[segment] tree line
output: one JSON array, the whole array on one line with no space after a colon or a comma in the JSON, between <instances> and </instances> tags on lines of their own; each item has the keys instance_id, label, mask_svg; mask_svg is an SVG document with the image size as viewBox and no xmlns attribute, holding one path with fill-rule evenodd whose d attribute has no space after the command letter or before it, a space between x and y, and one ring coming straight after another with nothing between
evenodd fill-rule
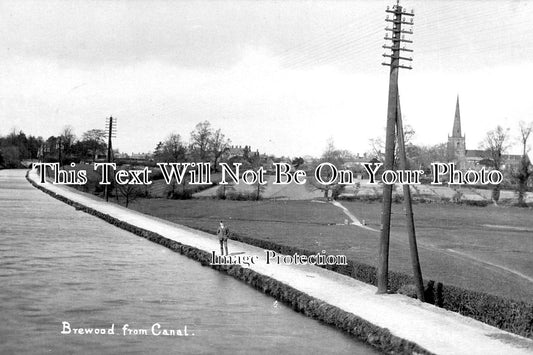
<instances>
[{"instance_id":1,"label":"tree line","mask_svg":"<svg viewBox=\"0 0 533 355\"><path fill-rule=\"evenodd\" d=\"M221 158L231 147L231 140L225 136L221 129L214 129L209 121L204 121L197 124L194 129L190 134L189 142L185 141L179 133L172 133L164 140L159 142L154 150L153 157L156 162L185 162L189 161L200 162L212 162L212 168L217 172L217 166ZM250 148L246 145L247 155L250 155Z\"/></svg>"},{"instance_id":2,"label":"tree line","mask_svg":"<svg viewBox=\"0 0 533 355\"><path fill-rule=\"evenodd\" d=\"M59 162L63 164L85 160L94 161L99 154L104 154L107 147L105 140L106 136L104 130L94 129L89 130L83 133L81 137L77 138L71 126L65 126L57 136L50 136L46 140L40 136L36 137L32 135L27 136L23 131L12 130L7 136L0 136L0 167L9 168L17 168L22 167L22 162L26 160L41 160L45 162Z\"/></svg>"},{"instance_id":3,"label":"tree line","mask_svg":"<svg viewBox=\"0 0 533 355\"><path fill-rule=\"evenodd\" d=\"M300 156L293 159L262 155L257 152L252 152L251 147L246 145L233 154L227 154L232 148L230 139L218 128L214 128L208 120L198 123L190 133L188 140L177 133L172 133L156 145L153 154L154 162L211 162L212 169L216 172L221 161L232 163L241 163L245 169L263 167L267 158L273 162L288 161L297 169L303 167L311 168L317 164L327 161L340 168L345 163L357 158L349 151L336 149L330 140L321 157L312 162L305 162ZM0 136L0 168L19 168L24 160L33 160L37 159L47 162L59 162L63 165L71 162L94 161L99 156L105 155L107 148L105 131L101 129L92 129L85 132L78 139L71 126L65 126L57 136L50 136L46 140L39 136L27 135L21 131L12 130L7 136ZM511 183L516 184L519 195L519 203L523 205L526 193L533 174L533 166L528 156L529 148L528 143L533 127L533 123L520 122L517 138L512 136L509 129L505 129L499 126L487 133L480 146L487 152L487 158L481 163L497 170L502 169L506 162L506 154L515 139L520 143L522 150L521 160L518 165L508 170L508 176ZM416 131L407 124L405 130L406 153L411 169L428 170L432 162L447 161L447 142L428 146L415 145L411 143ZM370 163L383 161L384 144L382 138L370 139L370 149L366 155ZM325 197L331 191L332 195L338 194L340 188L334 185L326 187L315 185L324 190ZM493 187L493 200L498 201L500 185Z\"/></svg>"}]
</instances>

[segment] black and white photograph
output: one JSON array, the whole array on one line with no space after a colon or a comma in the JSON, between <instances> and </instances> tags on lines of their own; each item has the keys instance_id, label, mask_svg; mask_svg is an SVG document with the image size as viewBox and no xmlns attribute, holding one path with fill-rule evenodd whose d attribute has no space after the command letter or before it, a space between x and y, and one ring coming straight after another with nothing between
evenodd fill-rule
<instances>
[{"instance_id":1,"label":"black and white photograph","mask_svg":"<svg viewBox=\"0 0 533 355\"><path fill-rule=\"evenodd\" d=\"M533 2L522 0L178 0L0 0L0 354L495 354L533 354L533 34Z\"/></svg>"}]
</instances>

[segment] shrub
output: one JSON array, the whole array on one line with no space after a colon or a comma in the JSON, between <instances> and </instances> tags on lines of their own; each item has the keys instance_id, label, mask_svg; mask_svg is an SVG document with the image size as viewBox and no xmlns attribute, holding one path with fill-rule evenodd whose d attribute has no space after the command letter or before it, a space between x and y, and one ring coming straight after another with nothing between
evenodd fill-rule
<instances>
[{"instance_id":1,"label":"shrub","mask_svg":"<svg viewBox=\"0 0 533 355\"><path fill-rule=\"evenodd\" d=\"M159 168L156 168L152 170L151 179L154 181L158 180L162 180L163 178L163 174Z\"/></svg>"},{"instance_id":2,"label":"shrub","mask_svg":"<svg viewBox=\"0 0 533 355\"><path fill-rule=\"evenodd\" d=\"M215 197L222 200L226 199L226 187L224 186L219 186L216 191L216 193Z\"/></svg>"},{"instance_id":3,"label":"shrub","mask_svg":"<svg viewBox=\"0 0 533 355\"><path fill-rule=\"evenodd\" d=\"M357 198L355 194L340 194L337 198L336 200L349 201L353 201L357 200Z\"/></svg>"},{"instance_id":4,"label":"shrub","mask_svg":"<svg viewBox=\"0 0 533 355\"><path fill-rule=\"evenodd\" d=\"M332 198L333 200L337 200L342 192L345 190L345 185L344 185L337 184L333 186L332 191Z\"/></svg>"},{"instance_id":5,"label":"shrub","mask_svg":"<svg viewBox=\"0 0 533 355\"><path fill-rule=\"evenodd\" d=\"M244 201L248 201L261 199L261 197L258 198L256 192L249 192L235 191L231 191L226 194L226 199L231 200Z\"/></svg>"},{"instance_id":6,"label":"shrub","mask_svg":"<svg viewBox=\"0 0 533 355\"><path fill-rule=\"evenodd\" d=\"M186 189L179 189L177 190L169 193L169 198L172 199L183 200L190 199L192 198L192 194L190 190Z\"/></svg>"},{"instance_id":7,"label":"shrub","mask_svg":"<svg viewBox=\"0 0 533 355\"><path fill-rule=\"evenodd\" d=\"M351 201L360 201L369 202L380 201L382 200L382 196L373 196L365 195L361 196L353 195L342 194L336 199L340 200Z\"/></svg>"},{"instance_id":8,"label":"shrub","mask_svg":"<svg viewBox=\"0 0 533 355\"><path fill-rule=\"evenodd\" d=\"M469 206L485 207L492 203L490 202L492 201L482 200L464 200L462 203Z\"/></svg>"}]
</instances>

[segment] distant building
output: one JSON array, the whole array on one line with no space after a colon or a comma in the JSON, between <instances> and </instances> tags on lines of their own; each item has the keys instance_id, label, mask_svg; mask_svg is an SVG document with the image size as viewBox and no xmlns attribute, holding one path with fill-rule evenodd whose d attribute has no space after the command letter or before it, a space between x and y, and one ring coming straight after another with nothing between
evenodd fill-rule
<instances>
[{"instance_id":1,"label":"distant building","mask_svg":"<svg viewBox=\"0 0 533 355\"><path fill-rule=\"evenodd\" d=\"M148 153L134 153L132 152L129 156L130 159L141 160L148 160L152 158L152 154Z\"/></svg>"},{"instance_id":2,"label":"distant building","mask_svg":"<svg viewBox=\"0 0 533 355\"><path fill-rule=\"evenodd\" d=\"M448 136L447 153L447 160L450 162L454 162L459 169L466 169L467 162L466 161L466 144L465 137L462 133L461 128L461 123L459 101L459 97L457 97L456 107L454 120L452 132L452 136Z\"/></svg>"},{"instance_id":3,"label":"distant building","mask_svg":"<svg viewBox=\"0 0 533 355\"><path fill-rule=\"evenodd\" d=\"M345 169L351 169L360 168L365 163L369 163L370 159L367 155L366 153L362 155L358 154L355 156L350 160L343 163L342 168Z\"/></svg>"},{"instance_id":4,"label":"distant building","mask_svg":"<svg viewBox=\"0 0 533 355\"><path fill-rule=\"evenodd\" d=\"M485 150L467 150L465 135L462 134L461 127L461 121L459 101L459 96L457 98L453 127L451 136L448 136L447 153L447 158L448 162L454 162L457 168L462 170L469 169L476 169L488 164L492 160L489 152ZM503 156L504 163L501 169L517 168L522 156L518 155L507 154Z\"/></svg>"},{"instance_id":5,"label":"distant building","mask_svg":"<svg viewBox=\"0 0 533 355\"><path fill-rule=\"evenodd\" d=\"M251 151L251 147L246 145L244 146L231 145L224 154L226 159L229 159L233 157L245 157L249 156Z\"/></svg>"},{"instance_id":6,"label":"distant building","mask_svg":"<svg viewBox=\"0 0 533 355\"><path fill-rule=\"evenodd\" d=\"M304 160L304 163L308 164L312 163L315 159L313 156L309 155L305 155L301 158Z\"/></svg>"},{"instance_id":7,"label":"distant building","mask_svg":"<svg viewBox=\"0 0 533 355\"><path fill-rule=\"evenodd\" d=\"M224 152L223 156L224 160L229 160L233 158L233 159L240 158L247 160L261 156L258 149L254 152L249 145L242 146L240 145L232 145Z\"/></svg>"},{"instance_id":8,"label":"distant building","mask_svg":"<svg viewBox=\"0 0 533 355\"><path fill-rule=\"evenodd\" d=\"M352 158L354 159L344 162L341 168L344 169L351 170L354 174L355 179L362 179L365 175L365 170L363 164L367 163L371 163L371 161L370 157L368 157L366 153L362 155L358 154Z\"/></svg>"},{"instance_id":9,"label":"distant building","mask_svg":"<svg viewBox=\"0 0 533 355\"><path fill-rule=\"evenodd\" d=\"M117 150L113 150L113 157L119 159L125 159L129 158L129 155L126 153L121 153Z\"/></svg>"}]
</instances>

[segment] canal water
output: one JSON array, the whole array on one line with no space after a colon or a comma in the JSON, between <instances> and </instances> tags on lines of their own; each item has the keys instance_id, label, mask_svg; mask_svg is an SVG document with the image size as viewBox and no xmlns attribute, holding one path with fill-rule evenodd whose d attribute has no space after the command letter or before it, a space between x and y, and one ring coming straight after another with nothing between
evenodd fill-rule
<instances>
[{"instance_id":1,"label":"canal water","mask_svg":"<svg viewBox=\"0 0 533 355\"><path fill-rule=\"evenodd\" d=\"M66 353L97 354L111 353L146 354L243 354L266 353L299 354L376 354L375 350L333 328L306 317L229 276L206 267L183 256L106 223L54 199L34 188L26 181L22 170L2 170L0 177L0 354L41 353L62 354ZM78 328L94 330L92 334L72 334ZM107 334L93 334L103 328Z\"/></svg>"}]
</instances>

